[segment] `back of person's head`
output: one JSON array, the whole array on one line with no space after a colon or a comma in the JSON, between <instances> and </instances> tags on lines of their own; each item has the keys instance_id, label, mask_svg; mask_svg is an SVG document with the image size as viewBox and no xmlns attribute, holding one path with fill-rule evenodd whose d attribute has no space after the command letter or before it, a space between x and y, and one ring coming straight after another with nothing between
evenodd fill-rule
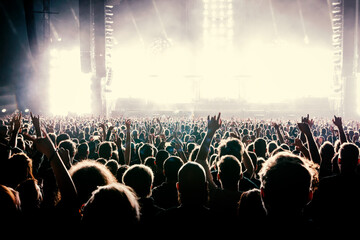
<instances>
[{"instance_id":1,"label":"back of person's head","mask_svg":"<svg viewBox=\"0 0 360 240\"><path fill-rule=\"evenodd\" d=\"M312 164L308 160L287 152L281 152L268 159L264 164L259 174L260 175L262 200L265 208L268 214L277 215L288 215L299 214L310 200L312 197L312 183L315 177L317 179L317 172Z\"/></svg>"},{"instance_id":2,"label":"back of person's head","mask_svg":"<svg viewBox=\"0 0 360 240\"><path fill-rule=\"evenodd\" d=\"M351 172L355 170L359 162L359 149L355 144L351 143L344 143L340 146L339 155L339 163L341 172L344 173L344 171L351 171Z\"/></svg>"},{"instance_id":3,"label":"back of person's head","mask_svg":"<svg viewBox=\"0 0 360 240\"><path fill-rule=\"evenodd\" d=\"M76 160L83 160L88 158L89 152L89 147L87 143L85 142L81 143L77 148L77 155L78 159Z\"/></svg>"},{"instance_id":4,"label":"back of person's head","mask_svg":"<svg viewBox=\"0 0 360 240\"><path fill-rule=\"evenodd\" d=\"M268 155L272 155L271 154L278 146L276 142L274 141L272 141L268 143L267 146L267 151Z\"/></svg>"},{"instance_id":5,"label":"back of person's head","mask_svg":"<svg viewBox=\"0 0 360 240\"><path fill-rule=\"evenodd\" d=\"M69 172L73 180L76 187L80 202L83 203L87 201L91 195L91 193L95 190L100 186L107 185L116 182L116 178L114 176L107 167L102 164L95 161L89 160L84 160L74 165L70 168Z\"/></svg>"},{"instance_id":6,"label":"back of person's head","mask_svg":"<svg viewBox=\"0 0 360 240\"><path fill-rule=\"evenodd\" d=\"M240 161L242 161L242 157L245 149L243 144L240 140L233 138L229 138L229 140L227 140L221 143L221 144L219 147L219 156L221 157L226 155L230 155L234 156Z\"/></svg>"},{"instance_id":7,"label":"back of person's head","mask_svg":"<svg viewBox=\"0 0 360 240\"><path fill-rule=\"evenodd\" d=\"M171 156L165 160L163 170L164 168L164 174L168 182L176 182L177 180L178 173L179 169L183 166L184 163L183 163L182 159L176 156Z\"/></svg>"},{"instance_id":8,"label":"back of person's head","mask_svg":"<svg viewBox=\"0 0 360 240\"><path fill-rule=\"evenodd\" d=\"M110 160L105 163L105 165L116 178L118 168L119 166L118 162L115 160L112 159Z\"/></svg>"},{"instance_id":9,"label":"back of person's head","mask_svg":"<svg viewBox=\"0 0 360 240\"><path fill-rule=\"evenodd\" d=\"M266 157L267 145L266 140L263 138L257 138L254 143L254 148L255 152L257 155L257 156L265 158Z\"/></svg>"},{"instance_id":10,"label":"back of person's head","mask_svg":"<svg viewBox=\"0 0 360 240\"><path fill-rule=\"evenodd\" d=\"M187 151L190 155L192 151L196 148L196 144L192 142L190 142L186 145L187 147Z\"/></svg>"},{"instance_id":11,"label":"back of person's head","mask_svg":"<svg viewBox=\"0 0 360 240\"><path fill-rule=\"evenodd\" d=\"M154 174L156 173L156 167L155 163L156 159L155 157L147 157L144 162L144 165L150 167Z\"/></svg>"},{"instance_id":12,"label":"back of person's head","mask_svg":"<svg viewBox=\"0 0 360 240\"><path fill-rule=\"evenodd\" d=\"M101 143L100 142L98 153L100 158L101 157L105 159L108 160L111 158L112 154L112 146L110 142L106 141Z\"/></svg>"},{"instance_id":13,"label":"back of person's head","mask_svg":"<svg viewBox=\"0 0 360 240\"><path fill-rule=\"evenodd\" d=\"M21 203L21 210L24 212L29 211L40 208L40 205L43 199L40 187L38 185L36 179L27 179L21 183L17 186L16 191L18 191Z\"/></svg>"},{"instance_id":14,"label":"back of person's head","mask_svg":"<svg viewBox=\"0 0 360 240\"><path fill-rule=\"evenodd\" d=\"M32 170L32 159L29 158L26 154L22 153L15 153L17 154L13 154L7 162L7 169L4 173L6 174L8 186L15 188L19 184L29 178L34 179L33 173Z\"/></svg>"},{"instance_id":15,"label":"back of person's head","mask_svg":"<svg viewBox=\"0 0 360 240\"><path fill-rule=\"evenodd\" d=\"M146 143L142 145L138 150L138 155L141 162L141 163L145 163L144 162L147 157L151 157L154 156L154 152L153 148L150 144Z\"/></svg>"},{"instance_id":16,"label":"back of person's head","mask_svg":"<svg viewBox=\"0 0 360 240\"><path fill-rule=\"evenodd\" d=\"M93 192L90 198L83 207L82 223L87 227L101 227L104 223L108 227L131 227L137 225L140 219L140 208L134 192L128 187L120 183L113 183L108 185L100 187Z\"/></svg>"},{"instance_id":17,"label":"back of person's head","mask_svg":"<svg viewBox=\"0 0 360 240\"><path fill-rule=\"evenodd\" d=\"M69 151L70 159L73 159L76 153L76 145L72 140L68 139L66 140L64 140L60 142L58 146L60 147L58 148L63 148Z\"/></svg>"},{"instance_id":18,"label":"back of person's head","mask_svg":"<svg viewBox=\"0 0 360 240\"><path fill-rule=\"evenodd\" d=\"M322 161L324 161L331 164L331 161L334 156L335 152L334 146L328 141L327 141L322 144L319 150L319 151Z\"/></svg>"},{"instance_id":19,"label":"back of person's head","mask_svg":"<svg viewBox=\"0 0 360 240\"><path fill-rule=\"evenodd\" d=\"M238 184L241 178L242 174L242 168L240 163L238 159L235 157L231 155L226 155L221 157L217 164L218 166L218 175L222 185L225 189L229 187L236 186L234 187L238 186Z\"/></svg>"},{"instance_id":20,"label":"back of person's head","mask_svg":"<svg viewBox=\"0 0 360 240\"><path fill-rule=\"evenodd\" d=\"M61 133L63 134L59 134L56 138L56 146L59 146L59 143L64 140L70 140L70 138L69 134L65 133Z\"/></svg>"},{"instance_id":21,"label":"back of person's head","mask_svg":"<svg viewBox=\"0 0 360 240\"><path fill-rule=\"evenodd\" d=\"M145 198L151 195L151 190L154 177L152 170L147 166L140 164L135 164L130 167L125 171L123 175L122 182L133 189L139 198Z\"/></svg>"},{"instance_id":22,"label":"back of person's head","mask_svg":"<svg viewBox=\"0 0 360 240\"><path fill-rule=\"evenodd\" d=\"M195 162L188 162L182 166L179 170L178 175L178 181L177 186L179 198L180 203L184 205L202 205L207 202L208 194L206 178L205 171L203 167L199 164Z\"/></svg>"}]
</instances>

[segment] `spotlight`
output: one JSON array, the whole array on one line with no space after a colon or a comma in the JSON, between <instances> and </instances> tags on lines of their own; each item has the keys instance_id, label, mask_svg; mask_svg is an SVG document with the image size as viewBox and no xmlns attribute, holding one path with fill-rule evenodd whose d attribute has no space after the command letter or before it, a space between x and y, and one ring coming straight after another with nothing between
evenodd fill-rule
<instances>
[{"instance_id":1,"label":"spotlight","mask_svg":"<svg viewBox=\"0 0 360 240\"><path fill-rule=\"evenodd\" d=\"M3 113L5 113L7 111L4 107L1 111Z\"/></svg>"},{"instance_id":2,"label":"spotlight","mask_svg":"<svg viewBox=\"0 0 360 240\"><path fill-rule=\"evenodd\" d=\"M27 107L24 111L26 113L28 113L30 111Z\"/></svg>"}]
</instances>

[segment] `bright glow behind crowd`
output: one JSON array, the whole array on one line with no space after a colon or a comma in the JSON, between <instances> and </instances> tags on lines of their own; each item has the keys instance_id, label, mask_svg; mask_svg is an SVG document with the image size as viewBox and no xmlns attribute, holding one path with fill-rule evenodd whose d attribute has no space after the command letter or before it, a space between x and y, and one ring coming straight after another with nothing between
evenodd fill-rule
<instances>
[{"instance_id":1,"label":"bright glow behind crowd","mask_svg":"<svg viewBox=\"0 0 360 240\"><path fill-rule=\"evenodd\" d=\"M143 50L134 48L118 49L113 56L113 63L114 73L113 88L116 97L117 90L121 89L121 96L125 97L146 99L156 102L180 103L191 102L194 98L195 87L199 87L200 98L209 99L219 98L228 99L244 99L251 103L270 103L283 102L305 97L327 97L331 94L332 84L332 62L331 51L324 49L313 48L288 44L276 45L269 45L254 43L240 52L223 52L212 49L205 51L199 56L195 56L185 49L175 49L166 54L159 56L152 55ZM198 76L196 82L186 76Z\"/></svg>"},{"instance_id":2,"label":"bright glow behind crowd","mask_svg":"<svg viewBox=\"0 0 360 240\"><path fill-rule=\"evenodd\" d=\"M50 71L49 92L50 100L49 104L51 113L55 115L65 115L69 113L84 114L91 112L90 103L90 93L91 75L87 74L81 73L80 60L80 52L78 48L68 50L52 49L50 52Z\"/></svg>"}]
</instances>

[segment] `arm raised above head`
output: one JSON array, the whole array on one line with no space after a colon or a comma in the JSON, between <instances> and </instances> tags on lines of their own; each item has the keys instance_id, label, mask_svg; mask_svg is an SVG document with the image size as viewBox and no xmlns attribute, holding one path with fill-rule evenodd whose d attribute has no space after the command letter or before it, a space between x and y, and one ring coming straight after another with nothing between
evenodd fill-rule
<instances>
[{"instance_id":1,"label":"arm raised above head","mask_svg":"<svg viewBox=\"0 0 360 240\"><path fill-rule=\"evenodd\" d=\"M205 170L208 183L210 188L214 188L217 186L216 185L213 180L207 160L210 146L213 138L217 130L221 127L222 121L220 117L222 113L218 113L218 117L214 116L210 118L210 116L209 115L207 119L208 121L208 128L207 133L203 140L200 148L196 158L195 162L197 162L203 166Z\"/></svg>"}]
</instances>

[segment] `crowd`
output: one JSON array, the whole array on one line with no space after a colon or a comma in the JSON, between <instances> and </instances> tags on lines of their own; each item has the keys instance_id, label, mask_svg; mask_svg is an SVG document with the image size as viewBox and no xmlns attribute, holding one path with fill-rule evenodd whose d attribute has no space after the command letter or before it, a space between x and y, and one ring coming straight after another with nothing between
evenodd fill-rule
<instances>
[{"instance_id":1,"label":"crowd","mask_svg":"<svg viewBox=\"0 0 360 240\"><path fill-rule=\"evenodd\" d=\"M170 230L178 233L195 232L211 234L216 231L223 231L257 235L289 231L299 234L330 234L336 231L355 231L360 222L359 135L360 123L355 121L343 122L341 118L312 120L308 115L296 121L279 121L247 119L222 119L220 115L204 118L167 117L155 118L108 118L73 117L51 118L16 113L0 119L0 227L25 226L47 227L64 226L68 229L106 229L110 231L119 227L133 232Z\"/></svg>"}]
</instances>

